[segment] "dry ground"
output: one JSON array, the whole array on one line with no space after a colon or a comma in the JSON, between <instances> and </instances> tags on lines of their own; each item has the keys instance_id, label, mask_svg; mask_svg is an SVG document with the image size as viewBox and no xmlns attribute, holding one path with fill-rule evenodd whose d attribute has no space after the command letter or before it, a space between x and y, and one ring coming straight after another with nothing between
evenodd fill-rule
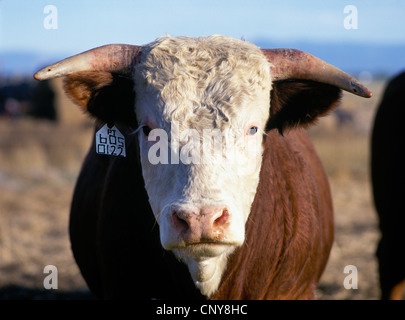
<instances>
[{"instance_id":1,"label":"dry ground","mask_svg":"<svg viewBox=\"0 0 405 320\"><path fill-rule=\"evenodd\" d=\"M25 119L16 121L0 120L0 299L49 299L90 298L83 280L73 259L68 238L68 218L70 201L75 181L92 136L92 127L89 120L59 94L58 105L62 120L58 125ZM319 299L379 299L377 266L375 255L376 244L379 237L376 214L373 207L369 177L369 134L375 110L383 87L383 83L371 83L370 87L374 92L374 99L367 100L345 94L340 108L352 119L340 124L337 115L332 115L320 121L319 125L310 132L330 178L335 210L335 241L327 267L321 279L317 293ZM45 265L55 265L58 269L58 290L44 290L43 283L45 275L43 271ZM358 289L344 289L343 282L347 275L343 272L345 265L355 265L358 271ZM60 80L53 83L60 93Z\"/></svg>"}]
</instances>

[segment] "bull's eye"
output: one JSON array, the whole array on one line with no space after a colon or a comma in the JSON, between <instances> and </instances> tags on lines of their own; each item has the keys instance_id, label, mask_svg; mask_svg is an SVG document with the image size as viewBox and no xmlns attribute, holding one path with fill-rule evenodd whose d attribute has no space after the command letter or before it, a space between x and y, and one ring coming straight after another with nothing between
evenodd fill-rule
<instances>
[{"instance_id":1,"label":"bull's eye","mask_svg":"<svg viewBox=\"0 0 405 320\"><path fill-rule=\"evenodd\" d=\"M253 126L248 129L246 134L249 135L254 135L258 132L258 128L259 127Z\"/></svg>"},{"instance_id":2,"label":"bull's eye","mask_svg":"<svg viewBox=\"0 0 405 320\"><path fill-rule=\"evenodd\" d=\"M149 126L144 126L143 125L142 130L146 137L147 136L148 136L152 130Z\"/></svg>"}]
</instances>

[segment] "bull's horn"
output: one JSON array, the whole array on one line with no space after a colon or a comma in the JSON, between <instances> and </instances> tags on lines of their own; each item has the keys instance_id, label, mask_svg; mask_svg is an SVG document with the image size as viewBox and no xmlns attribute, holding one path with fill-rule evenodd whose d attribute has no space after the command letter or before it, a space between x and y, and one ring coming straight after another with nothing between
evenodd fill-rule
<instances>
[{"instance_id":1,"label":"bull's horn","mask_svg":"<svg viewBox=\"0 0 405 320\"><path fill-rule=\"evenodd\" d=\"M272 81L292 79L311 80L332 85L354 94L364 97L370 98L373 93L355 79L341 70L308 53L299 50L291 49L262 49L262 51L271 64Z\"/></svg>"},{"instance_id":2,"label":"bull's horn","mask_svg":"<svg viewBox=\"0 0 405 320\"><path fill-rule=\"evenodd\" d=\"M139 61L142 46L138 46L123 44L112 44L95 48L68 58L44 68L35 74L34 78L38 80L44 80L63 76L77 72L84 71L105 71L120 74L124 76L131 76L135 64Z\"/></svg>"}]
</instances>

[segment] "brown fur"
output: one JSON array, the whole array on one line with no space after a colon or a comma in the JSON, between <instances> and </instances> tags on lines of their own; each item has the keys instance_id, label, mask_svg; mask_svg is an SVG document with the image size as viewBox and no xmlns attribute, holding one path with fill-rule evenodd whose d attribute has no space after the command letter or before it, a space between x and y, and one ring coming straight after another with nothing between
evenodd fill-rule
<instances>
[{"instance_id":1,"label":"brown fur","mask_svg":"<svg viewBox=\"0 0 405 320\"><path fill-rule=\"evenodd\" d=\"M307 135L302 129L292 130L283 137L274 131L270 132L267 138L259 185L246 228L246 239L244 245L231 257L221 287L211 299L315 299L315 288L327 262L333 239L333 213L329 185L321 164Z\"/></svg>"}]
</instances>

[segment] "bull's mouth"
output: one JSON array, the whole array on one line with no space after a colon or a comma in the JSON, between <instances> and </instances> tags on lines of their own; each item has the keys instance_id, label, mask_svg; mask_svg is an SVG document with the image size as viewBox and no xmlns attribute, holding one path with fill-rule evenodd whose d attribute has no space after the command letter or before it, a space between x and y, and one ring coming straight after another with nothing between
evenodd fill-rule
<instances>
[{"instance_id":1,"label":"bull's mouth","mask_svg":"<svg viewBox=\"0 0 405 320\"><path fill-rule=\"evenodd\" d=\"M202 241L194 242L188 242L184 244L184 247L194 246L207 245L221 245L225 246L230 245L236 245L236 243L230 242L221 241L213 240L200 240Z\"/></svg>"},{"instance_id":2,"label":"bull's mouth","mask_svg":"<svg viewBox=\"0 0 405 320\"><path fill-rule=\"evenodd\" d=\"M233 242L213 241L200 241L196 242L184 243L172 247L182 253L182 256L187 256L197 261L201 261L206 259L220 256L224 254L224 253L228 253L232 251L236 248L237 244Z\"/></svg>"},{"instance_id":3,"label":"bull's mouth","mask_svg":"<svg viewBox=\"0 0 405 320\"><path fill-rule=\"evenodd\" d=\"M232 246L236 246L240 245L239 243L235 242L228 241L208 240L199 240L201 241L185 242L181 242L177 244L173 245L171 249L177 248L179 249L192 248L209 247L222 246L227 247Z\"/></svg>"}]
</instances>

